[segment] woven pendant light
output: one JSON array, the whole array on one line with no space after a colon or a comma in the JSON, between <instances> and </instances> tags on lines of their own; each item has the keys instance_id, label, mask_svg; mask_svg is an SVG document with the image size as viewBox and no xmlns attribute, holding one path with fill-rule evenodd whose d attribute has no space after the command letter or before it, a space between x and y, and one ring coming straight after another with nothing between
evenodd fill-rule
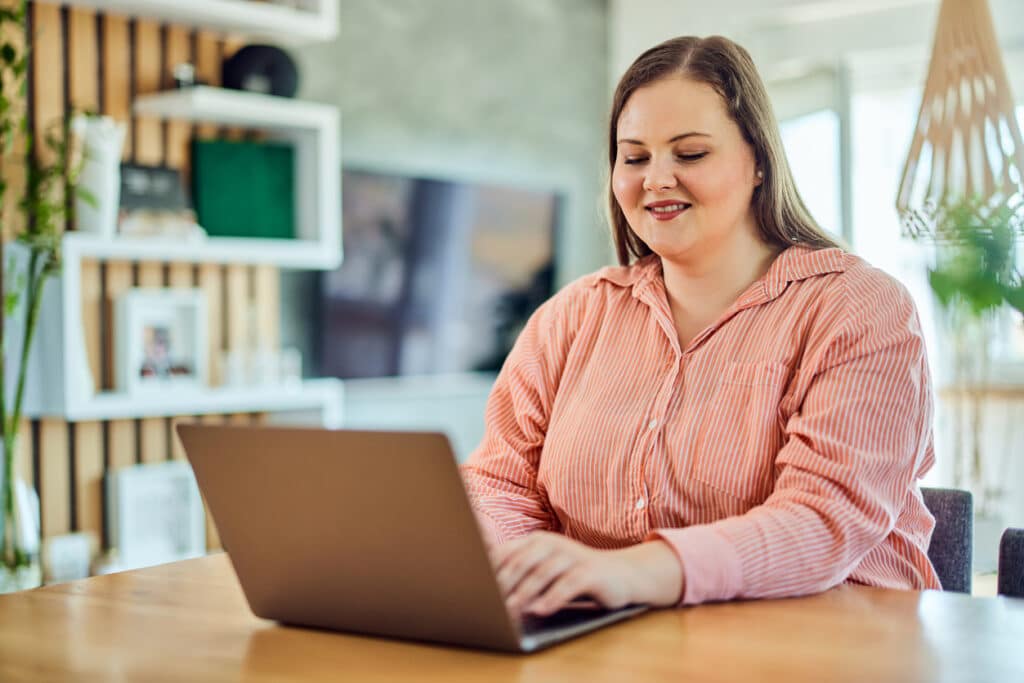
<instances>
[{"instance_id":1,"label":"woven pendant light","mask_svg":"<svg viewBox=\"0 0 1024 683\"><path fill-rule=\"evenodd\" d=\"M959 201L972 200L981 212L986 213L1006 207L1011 210L1018 235L1024 228L1024 146L1015 113L1015 106L1001 56L987 0L942 0L930 65L916 127L900 184L896 205L901 217L903 235L915 238L942 238L941 224L946 211Z\"/></svg>"}]
</instances>

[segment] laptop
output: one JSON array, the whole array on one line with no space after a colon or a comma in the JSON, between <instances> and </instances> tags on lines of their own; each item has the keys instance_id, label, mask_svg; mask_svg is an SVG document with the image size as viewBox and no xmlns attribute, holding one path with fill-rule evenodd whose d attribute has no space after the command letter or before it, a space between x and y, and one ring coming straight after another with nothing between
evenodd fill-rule
<instances>
[{"instance_id":1,"label":"laptop","mask_svg":"<svg viewBox=\"0 0 1024 683\"><path fill-rule=\"evenodd\" d=\"M615 611L584 603L545 618L513 618L507 610L476 519L469 503L448 438L440 433L385 432L244 426L183 424L176 428L249 606L256 616L287 624L512 652L531 652L644 612L649 607L635 604Z\"/></svg>"}]
</instances>

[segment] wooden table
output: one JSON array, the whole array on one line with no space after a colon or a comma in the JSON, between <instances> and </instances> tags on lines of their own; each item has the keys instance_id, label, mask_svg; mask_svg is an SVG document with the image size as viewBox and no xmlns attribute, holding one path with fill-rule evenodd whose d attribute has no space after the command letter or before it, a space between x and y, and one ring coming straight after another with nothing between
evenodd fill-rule
<instances>
[{"instance_id":1,"label":"wooden table","mask_svg":"<svg viewBox=\"0 0 1024 683\"><path fill-rule=\"evenodd\" d=\"M0 681L336 681L419 680L442 681L816 681L1024 681L1024 599L978 598L930 591L922 593L845 586L811 598L724 604L654 612L529 656L505 655L279 626L251 616L226 556L215 556L48 587L0 597Z\"/></svg>"}]
</instances>

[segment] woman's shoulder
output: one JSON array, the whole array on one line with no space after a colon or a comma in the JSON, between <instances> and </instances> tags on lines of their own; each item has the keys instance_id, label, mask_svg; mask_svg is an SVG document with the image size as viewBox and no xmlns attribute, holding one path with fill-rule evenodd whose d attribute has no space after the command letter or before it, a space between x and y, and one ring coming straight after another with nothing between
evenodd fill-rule
<instances>
[{"instance_id":1,"label":"woman's shoulder","mask_svg":"<svg viewBox=\"0 0 1024 683\"><path fill-rule=\"evenodd\" d=\"M814 295L818 300L817 315L813 316L815 323L809 331L813 334L820 333L829 338L842 337L860 337L867 334L881 340L893 335L902 336L908 330L919 330L920 322L917 307L908 287L898 279L859 255L843 251L840 255L841 267L822 278Z\"/></svg>"},{"instance_id":2,"label":"woman's shoulder","mask_svg":"<svg viewBox=\"0 0 1024 683\"><path fill-rule=\"evenodd\" d=\"M576 278L563 286L537 310L540 315L552 322L558 321L577 328L584 319L596 315L601 316L610 308L617 309L625 299L631 299L633 288L660 275L660 262L648 256L632 264L623 266L607 266Z\"/></svg>"},{"instance_id":3,"label":"woman's shoulder","mask_svg":"<svg viewBox=\"0 0 1024 683\"><path fill-rule=\"evenodd\" d=\"M840 306L853 315L859 315L866 311L893 308L908 310L915 309L914 300L907 286L897 278L858 255L848 252L843 252L841 258L843 267L837 278L836 286L823 286L822 295L827 299L831 299L835 305Z\"/></svg>"},{"instance_id":4,"label":"woman's shoulder","mask_svg":"<svg viewBox=\"0 0 1024 683\"><path fill-rule=\"evenodd\" d=\"M629 265L606 266L580 277L566 285L560 293L565 292L569 298L575 298L591 296L594 291L601 293L612 291L629 291L635 286L652 279L660 274L660 263L656 257L651 255L640 259Z\"/></svg>"}]
</instances>

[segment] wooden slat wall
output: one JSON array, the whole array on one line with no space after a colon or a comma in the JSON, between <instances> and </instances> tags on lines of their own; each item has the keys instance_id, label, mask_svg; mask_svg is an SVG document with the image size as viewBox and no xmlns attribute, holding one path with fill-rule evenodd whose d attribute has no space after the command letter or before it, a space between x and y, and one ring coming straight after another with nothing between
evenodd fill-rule
<instances>
[{"instance_id":1,"label":"wooden slat wall","mask_svg":"<svg viewBox=\"0 0 1024 683\"><path fill-rule=\"evenodd\" d=\"M127 161L166 165L190 174L189 144L192 136L243 135L242 131L222 130L215 124L192 124L131 115L133 97L173 86L172 69L177 62L192 61L198 78L212 85L219 85L221 60L242 44L210 32L35 1L29 5L32 54L29 97L30 121L35 134L71 110L98 111L124 122L128 128L123 158ZM86 353L97 386L107 391L115 388L114 370L117 353L113 324L118 297L133 286L201 288L208 296L210 375L214 386L222 380L221 355L226 348L246 348L256 336L263 347L278 348L279 275L275 268L221 264L86 262L82 264L81 297ZM155 462L185 457L172 428L179 421L196 419L193 415L176 417L73 423L56 420L25 421L20 432L18 472L40 490L44 537L79 530L93 533L104 545L103 476L107 471L141 462ZM248 414L200 417L205 422L251 423L263 416ZM0 168L12 188L24 187L24 168ZM208 522L208 547L220 547L216 529ZM4 216L4 226L18 226Z\"/></svg>"}]
</instances>

